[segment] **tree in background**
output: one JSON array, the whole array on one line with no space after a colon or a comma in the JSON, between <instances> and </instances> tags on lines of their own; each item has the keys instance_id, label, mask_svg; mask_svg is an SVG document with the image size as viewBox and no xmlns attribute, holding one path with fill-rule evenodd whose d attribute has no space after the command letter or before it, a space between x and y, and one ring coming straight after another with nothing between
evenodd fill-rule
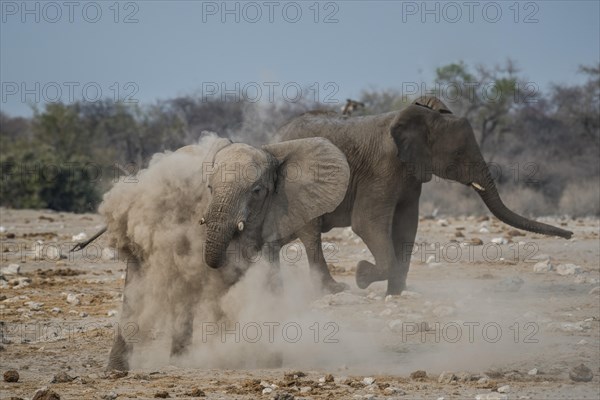
<instances>
[{"instance_id":1,"label":"tree in background","mask_svg":"<svg viewBox=\"0 0 600 400\"><path fill-rule=\"evenodd\" d=\"M231 139L255 145L276 141L275 131L288 120L311 109L324 109L340 113L341 104L323 104L307 97L295 102L254 103L249 101L223 101L203 99L196 95L187 95L146 105L116 103L106 100L92 103L48 104L42 111L35 109L32 118L14 118L0 112L0 134L2 177L0 184L2 195L0 205L18 208L47 208L77 212L94 211L104 193L116 179L136 172L145 166L154 153L172 150L198 141L202 131L213 131ZM600 146L600 66L582 66L580 70L588 80L580 85L554 85L546 95L522 76L511 60L492 68L484 66L471 67L461 62L447 64L436 69L435 81L429 94L439 95L455 114L467 117L475 129L485 158L515 169L496 178L504 193L514 193L515 206L525 212L551 214L558 208L575 215L600 214L600 196L597 185L577 186L576 181L597 182L600 172L598 153ZM399 110L407 106L412 100L396 89L363 91L358 100L366 104L351 117ZM473 212L471 198L464 192L449 197L447 187L428 184L423 199L448 212ZM522 164L512 167L516 159Z\"/></svg>"}]
</instances>

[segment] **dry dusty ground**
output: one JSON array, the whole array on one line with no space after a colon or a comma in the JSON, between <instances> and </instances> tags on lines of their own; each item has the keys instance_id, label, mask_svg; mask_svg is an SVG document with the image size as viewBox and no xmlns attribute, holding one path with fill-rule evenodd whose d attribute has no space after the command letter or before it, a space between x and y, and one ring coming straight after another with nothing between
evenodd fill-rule
<instances>
[{"instance_id":1,"label":"dry dusty ground","mask_svg":"<svg viewBox=\"0 0 600 400\"><path fill-rule=\"evenodd\" d=\"M20 375L18 383L0 382L0 398L30 398L45 385L65 399L124 398L153 398L166 393L172 398L189 398L203 393L209 399L293 398L332 399L376 398L423 399L504 399L598 399L600 395L599 274L600 245L598 219L547 219L556 225L566 225L575 232L574 239L547 238L528 233L517 237L512 229L492 219L474 218L421 219L417 248L411 265L408 291L399 298L385 298L385 284L379 283L360 291L353 281L353 272L358 259L373 260L362 242L348 230L337 229L325 235L326 254L337 279L350 283L351 291L322 297L312 294L298 301L298 309L307 308L301 317L288 316L302 328L302 340L295 344L288 334L285 347L276 347L282 360L281 368L262 368L251 343L231 344L215 341L203 343L204 326L196 321L194 347L210 351L210 346L229 346L236 353L225 361L213 356L173 360L141 354L128 375L105 374L104 368L120 310L124 265L105 256L104 260L80 254L59 261L53 249L58 243L65 254L73 235L85 232L89 237L103 224L99 216L1 209L2 268L19 263L19 275L5 273L0 285L0 313L2 324L1 373L15 369ZM568 372L583 362L595 376L590 382L574 382ZM534 264L549 257L554 270L534 274ZM305 262L283 266L307 276ZM62 371L75 378L70 382L50 383ZM260 354L272 351L268 343L258 343ZM483 245L460 245L475 238L482 239ZM152 354L165 353L164 346L153 346ZM509 238L509 243L494 245L492 239ZM39 239L41 255L31 249ZM577 268L557 267L564 263L577 264ZM68 293L79 300L67 302Z\"/></svg>"}]
</instances>

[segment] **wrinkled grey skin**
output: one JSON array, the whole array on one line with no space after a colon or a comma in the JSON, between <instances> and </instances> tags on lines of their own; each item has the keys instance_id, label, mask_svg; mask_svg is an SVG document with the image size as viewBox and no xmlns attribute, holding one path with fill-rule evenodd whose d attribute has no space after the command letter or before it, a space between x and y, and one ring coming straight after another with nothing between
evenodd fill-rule
<instances>
[{"instance_id":1,"label":"wrinkled grey skin","mask_svg":"<svg viewBox=\"0 0 600 400\"><path fill-rule=\"evenodd\" d=\"M344 155L327 140L320 138L309 138L268 145L260 149L241 143L230 144L225 138L214 156L214 167L207 180L203 193L198 193L202 218L199 239L203 241L204 265L198 265L202 282L187 282L184 290L191 295L177 296L179 302L172 305L173 328L171 350L171 356L181 355L191 342L193 331L193 311L203 284L207 281L214 285L218 281L225 290L239 279L256 258L253 256L265 246L277 250L269 252L277 258L280 244L287 242L292 234L310 221L327 212L333 211L344 197L349 179L349 168ZM130 241L118 250L125 255L127 263L121 327L134 320L141 307L131 286L144 272L144 255L137 251L130 251L136 245ZM119 332L111 350L107 369L128 370L133 344L126 341L123 332ZM128 221L108 221L108 231L122 229ZM321 179L308 172L316 166L329 175ZM177 150L194 153L194 145ZM204 278L218 273L218 280ZM271 272L277 280L279 274L275 270ZM275 262L271 265L276 268L279 263Z\"/></svg>"},{"instance_id":2,"label":"wrinkled grey skin","mask_svg":"<svg viewBox=\"0 0 600 400\"><path fill-rule=\"evenodd\" d=\"M387 294L398 295L405 289L410 259L418 226L419 200L422 184L431 180L432 174L472 186L492 213L500 220L514 227L533 232L570 238L572 232L527 219L509 210L502 202L478 146L472 128L467 119L456 116L437 98L422 97L403 110L372 116L344 118L334 113L310 112L292 120L280 129L279 133L284 140L318 136L327 138L345 154L350 165L351 175L347 193L344 199L335 210L316 219L298 235L307 248L316 248L318 254L311 260L313 269L319 270L325 281L333 282L320 247L315 244L320 240L320 234L336 227L351 226L354 232L362 238L375 258L376 266L364 260L358 262L356 280L359 288L367 288L373 281L388 280ZM342 285L329 284L332 291L339 290Z\"/></svg>"}]
</instances>

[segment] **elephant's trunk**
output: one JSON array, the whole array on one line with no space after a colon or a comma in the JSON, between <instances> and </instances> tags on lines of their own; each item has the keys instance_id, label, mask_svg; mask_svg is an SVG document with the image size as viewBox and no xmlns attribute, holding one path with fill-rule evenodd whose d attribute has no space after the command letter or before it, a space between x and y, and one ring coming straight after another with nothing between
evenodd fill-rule
<instances>
[{"instance_id":1,"label":"elephant's trunk","mask_svg":"<svg viewBox=\"0 0 600 400\"><path fill-rule=\"evenodd\" d=\"M206 215L206 223L207 229L204 253L205 261L210 268L219 268L225 260L226 252L230 242L236 231L235 213L231 202L222 201L211 204Z\"/></svg>"},{"instance_id":2,"label":"elephant's trunk","mask_svg":"<svg viewBox=\"0 0 600 400\"><path fill-rule=\"evenodd\" d=\"M483 172L481 182L476 182L470 183L477 192L493 215L503 222L514 227L528 231L551 236L559 236L567 239L571 238L573 232L561 229L557 227L528 219L515 213L505 206L499 195L489 170L486 166Z\"/></svg>"}]
</instances>

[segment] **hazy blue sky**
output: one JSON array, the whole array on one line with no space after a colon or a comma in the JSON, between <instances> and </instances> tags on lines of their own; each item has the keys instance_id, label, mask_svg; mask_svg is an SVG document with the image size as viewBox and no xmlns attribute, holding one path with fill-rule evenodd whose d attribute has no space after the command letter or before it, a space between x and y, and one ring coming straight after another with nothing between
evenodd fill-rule
<instances>
[{"instance_id":1,"label":"hazy blue sky","mask_svg":"<svg viewBox=\"0 0 600 400\"><path fill-rule=\"evenodd\" d=\"M495 65L509 57L515 60L525 76L545 90L550 82L578 83L584 79L577 73L578 65L598 63L600 59L600 6L598 1L470 2L427 2L427 14L422 2L399 1L265 2L145 1L121 2L75 2L70 6L61 1L51 2L2 1L0 80L2 84L2 110L12 115L31 115L27 102L42 103L56 98L69 103L71 96L93 100L99 88L104 97L114 98L117 91L145 103L182 94L202 92L207 95L223 82L235 91L235 81L240 83L239 93L245 85L249 95L268 102L269 87L280 98L285 85L288 98L294 98L296 85L313 87L303 95L313 98L319 88L319 100L355 98L366 88L403 88L403 83L412 82L430 84L437 66L460 60L470 64ZM225 7L234 12L221 16ZM31 91L23 100L23 88ZM220 87L214 97L222 94Z\"/></svg>"}]
</instances>

